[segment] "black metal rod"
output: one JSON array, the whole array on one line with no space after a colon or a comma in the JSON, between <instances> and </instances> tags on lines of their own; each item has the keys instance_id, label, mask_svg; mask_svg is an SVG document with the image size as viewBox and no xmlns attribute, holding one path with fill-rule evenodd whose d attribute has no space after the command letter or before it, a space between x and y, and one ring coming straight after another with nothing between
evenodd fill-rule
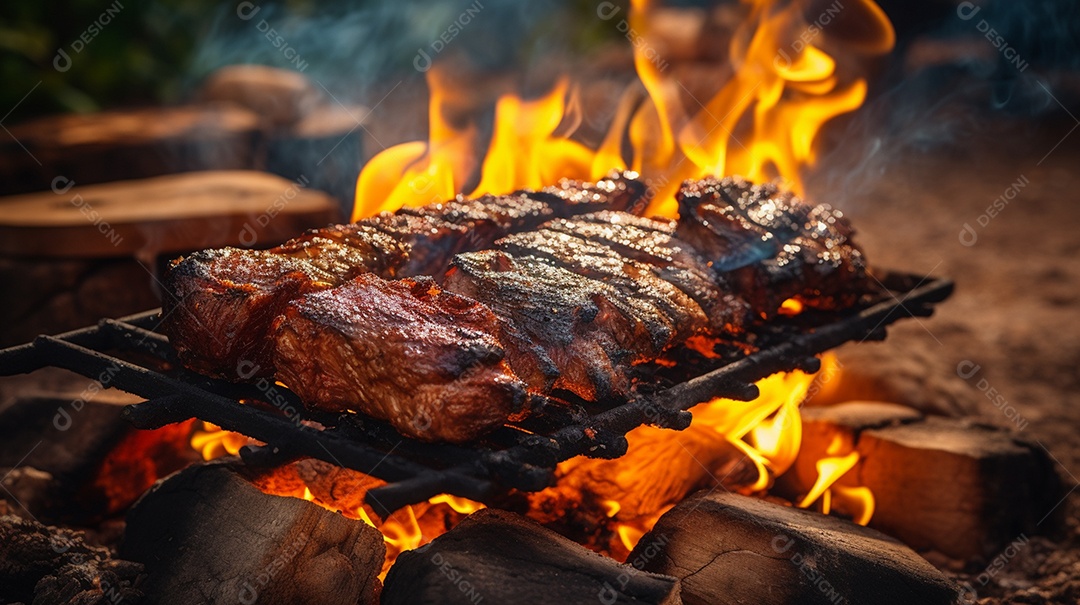
<instances>
[{"instance_id":1,"label":"black metal rod","mask_svg":"<svg viewBox=\"0 0 1080 605\"><path fill-rule=\"evenodd\" d=\"M423 443L403 438L385 423L364 418L304 411L298 398L285 388L223 383L177 368L170 376L102 353L104 349L137 350L168 361L175 355L164 336L154 331L160 320L158 309L57 335L38 337L34 342L0 351L0 376L25 373L47 366L64 368L149 399L125 409L125 416L140 428L151 428L195 417L268 444L266 448L247 450L245 460L267 463L310 457L366 473L389 483L368 492L367 500L383 518L397 509L444 492L483 502L506 488L534 491L550 485L556 464L579 454L609 458L625 453L627 432L647 422L680 430L689 424L689 407L716 397L751 401L759 394L754 382L779 371L801 368L809 372L817 370L815 355L852 340L883 339L886 326L903 317L931 315L934 305L952 294L953 282L939 279L923 285L917 277L890 274L884 282L912 288L899 299L887 299L850 316L809 331L663 391L572 422L547 435L514 436L511 447L460 446ZM277 410L240 404L237 399L261 399ZM303 418L315 418L327 429L309 425Z\"/></svg>"}]
</instances>

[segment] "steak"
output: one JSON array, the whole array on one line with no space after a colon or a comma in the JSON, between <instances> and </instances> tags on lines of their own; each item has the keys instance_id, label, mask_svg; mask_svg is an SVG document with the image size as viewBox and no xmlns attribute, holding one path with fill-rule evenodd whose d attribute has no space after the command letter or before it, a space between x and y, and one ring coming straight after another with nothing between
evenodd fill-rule
<instances>
[{"instance_id":1,"label":"steak","mask_svg":"<svg viewBox=\"0 0 1080 605\"><path fill-rule=\"evenodd\" d=\"M457 255L445 280L446 289L485 303L502 321L499 338L507 349L510 366L532 389L543 392L562 388L592 401L617 393L625 393L630 384L624 364L644 355L642 349L652 349L652 338L646 334L651 329L661 333L666 329L660 318L643 305L621 305L622 299L612 287L588 279L532 256L516 257L501 251L484 251Z\"/></svg>"},{"instance_id":2,"label":"steak","mask_svg":"<svg viewBox=\"0 0 1080 605\"><path fill-rule=\"evenodd\" d=\"M190 352L211 348L213 357L200 353L206 367L226 368L245 379L269 368L308 405L331 411L357 410L388 421L403 434L423 440L462 442L472 440L513 417L521 417L530 394L568 396L605 404L633 397L646 369L678 347L724 340L751 350L755 325L773 316L788 297L821 309L841 309L856 304L872 290L862 252L851 242L852 230L841 214L827 205L812 206L772 185L758 186L739 179L708 179L686 183L678 195L682 214L679 222L644 218L617 208L636 209L645 187L634 181L616 177L591 186L571 181L541 191L466 199L379 215L355 224L315 231L266 252L221 250L196 253L169 273L176 293L197 304L175 305L176 313L200 313L226 346L208 334L185 335Z\"/></svg>"},{"instance_id":3,"label":"steak","mask_svg":"<svg viewBox=\"0 0 1080 605\"><path fill-rule=\"evenodd\" d=\"M388 281L368 272L338 288L314 293L290 302L276 322L274 351L279 378L308 405L333 412L356 408L356 401L365 402L363 412L392 422L403 434L420 439L462 442L476 438L521 410L526 390L505 363L505 351L496 338L498 318L484 305L441 289L430 276Z\"/></svg>"},{"instance_id":4,"label":"steak","mask_svg":"<svg viewBox=\"0 0 1080 605\"><path fill-rule=\"evenodd\" d=\"M646 265L656 276L678 288L697 303L708 319L713 334L736 336L744 331L750 315L749 305L733 293L730 285L710 268L710 264L688 244L675 237L675 221L654 220L618 212L604 211L570 219L553 220L543 226L548 229L573 235L608 246L619 255Z\"/></svg>"},{"instance_id":5,"label":"steak","mask_svg":"<svg viewBox=\"0 0 1080 605\"><path fill-rule=\"evenodd\" d=\"M773 183L756 185L739 177L727 177L722 179L708 178L684 183L677 195L681 212L676 234L711 260L712 269L728 277L737 293L749 302L760 317L772 317L786 299L793 298L810 307L831 310L847 307L874 290L862 252L851 240L854 231L842 213L827 204L811 205Z\"/></svg>"},{"instance_id":6,"label":"steak","mask_svg":"<svg viewBox=\"0 0 1080 605\"><path fill-rule=\"evenodd\" d=\"M534 228L545 221L602 208L639 210L646 189L633 172L616 172L594 184L568 180L539 192L522 191L506 196L484 196L473 201L459 197L445 203L385 213L354 223L313 230L268 251L228 248L198 252L175 261L164 279L163 327L184 365L208 375L231 380L274 376L272 323L298 295L338 286L362 274L371 273L386 278L442 275L455 253L488 248L501 236Z\"/></svg>"}]
</instances>

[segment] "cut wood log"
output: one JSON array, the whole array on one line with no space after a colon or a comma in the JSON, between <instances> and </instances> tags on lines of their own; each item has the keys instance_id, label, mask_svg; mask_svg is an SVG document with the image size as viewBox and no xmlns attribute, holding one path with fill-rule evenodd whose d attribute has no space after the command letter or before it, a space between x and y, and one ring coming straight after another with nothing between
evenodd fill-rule
<instances>
[{"instance_id":1,"label":"cut wood log","mask_svg":"<svg viewBox=\"0 0 1080 605\"><path fill-rule=\"evenodd\" d=\"M593 552L518 515L492 509L484 509L468 517L452 530L419 549L402 553L386 578L382 601L384 605L510 603L608 604L680 604L678 581L673 578L644 572Z\"/></svg>"},{"instance_id":2,"label":"cut wood log","mask_svg":"<svg viewBox=\"0 0 1080 605\"><path fill-rule=\"evenodd\" d=\"M755 604L760 605L874 604L879 605L928 605L956 603L960 589L903 544L878 532L841 519L726 492L712 492L689 497L660 518L654 529L641 538L627 562L647 571L680 577L683 601L689 605Z\"/></svg>"},{"instance_id":3,"label":"cut wood log","mask_svg":"<svg viewBox=\"0 0 1080 605\"><path fill-rule=\"evenodd\" d=\"M184 252L207 247L235 246L266 247L281 242L310 228L325 226L339 216L338 204L328 195L274 175L252 171L206 171L96 185L77 184L59 194L52 191L0 198L0 254L17 257L58 257L77 258L135 256L152 261L158 254Z\"/></svg>"},{"instance_id":4,"label":"cut wood log","mask_svg":"<svg viewBox=\"0 0 1080 605\"><path fill-rule=\"evenodd\" d=\"M159 478L180 469L199 457L188 445L190 423L171 425L152 431L138 431L119 416L124 406L141 400L126 393L103 388L101 383L80 377L81 385L67 393L27 394L6 405L0 413L0 467L19 467L5 478L6 496L17 499L17 507L42 520L87 524L124 510ZM100 377L107 383L111 375L106 373Z\"/></svg>"},{"instance_id":5,"label":"cut wood log","mask_svg":"<svg viewBox=\"0 0 1080 605\"><path fill-rule=\"evenodd\" d=\"M842 453L856 449L862 458L840 481L839 485L864 485L873 492L876 506L870 525L899 539L920 552L937 552L972 566L983 565L1021 535L1029 535L1054 527L1055 516L1048 516L1064 494L1051 460L1040 446L1005 430L962 420L934 417L924 418L912 410L898 406L869 402L855 402L836 406L804 409L803 447L793 469L784 477L786 489L797 494L807 492L818 474L813 464L836 438L843 442Z\"/></svg>"},{"instance_id":6,"label":"cut wood log","mask_svg":"<svg viewBox=\"0 0 1080 605\"><path fill-rule=\"evenodd\" d=\"M234 65L221 68L212 73L202 85L198 95L203 102L233 103L249 110L258 117L267 128L281 128L294 124L307 115L320 99L321 95L308 78L299 72L260 65Z\"/></svg>"},{"instance_id":7,"label":"cut wood log","mask_svg":"<svg viewBox=\"0 0 1080 605\"><path fill-rule=\"evenodd\" d=\"M158 483L128 512L126 534L120 550L124 558L144 563L149 574L142 586L148 597L143 603L233 603L288 604L304 602L348 605L377 603L380 588L378 577L386 550L382 535L372 527L300 499L264 494L224 461L191 467Z\"/></svg>"},{"instance_id":8,"label":"cut wood log","mask_svg":"<svg viewBox=\"0 0 1080 605\"><path fill-rule=\"evenodd\" d=\"M150 108L86 114L69 114L43 118L10 127L10 136L0 141L0 195L50 190L58 177L83 185L198 170L233 170L253 168L255 147L258 136L258 118L249 111L238 107L205 105L164 108Z\"/></svg>"},{"instance_id":9,"label":"cut wood log","mask_svg":"<svg viewBox=\"0 0 1080 605\"><path fill-rule=\"evenodd\" d=\"M0 324L0 348L28 342L40 334L54 334L90 325L105 317L120 317L160 306L160 300L154 291L156 285L150 271L133 258L101 259L37 259L0 257L0 283L7 284L0 292L0 308L5 309L5 321Z\"/></svg>"},{"instance_id":10,"label":"cut wood log","mask_svg":"<svg viewBox=\"0 0 1080 605\"><path fill-rule=\"evenodd\" d=\"M122 602L138 602L143 593L136 586L143 567L139 564L111 558L107 550L87 545L79 533L44 525L34 521L7 515L0 518L0 603L12 603L102 605Z\"/></svg>"},{"instance_id":11,"label":"cut wood log","mask_svg":"<svg viewBox=\"0 0 1080 605\"><path fill-rule=\"evenodd\" d=\"M362 160L364 128L369 109L358 105L343 106L336 104L323 104L312 109L294 124L269 135L266 142L266 170L294 181L309 181L309 187L330 193L347 213L351 213Z\"/></svg>"}]
</instances>

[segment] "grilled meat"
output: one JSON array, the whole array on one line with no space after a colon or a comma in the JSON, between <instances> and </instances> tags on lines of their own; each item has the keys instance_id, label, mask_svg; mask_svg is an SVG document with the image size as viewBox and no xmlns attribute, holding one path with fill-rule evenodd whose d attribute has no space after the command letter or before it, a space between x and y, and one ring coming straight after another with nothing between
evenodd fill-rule
<instances>
[{"instance_id":1,"label":"grilled meat","mask_svg":"<svg viewBox=\"0 0 1080 605\"><path fill-rule=\"evenodd\" d=\"M533 256L549 260L557 266L582 276L609 285L627 301L636 301L649 309L649 315L656 318L657 327L653 344L655 348L663 350L672 340L682 340L705 329L708 319L699 305L677 287L657 276L648 265L625 257L606 245L585 239L574 234L542 228L536 231L511 235L496 242L496 247L518 257Z\"/></svg>"},{"instance_id":2,"label":"grilled meat","mask_svg":"<svg viewBox=\"0 0 1080 605\"><path fill-rule=\"evenodd\" d=\"M178 317L195 314L226 335L227 347L199 333L180 339L206 372L223 369L246 378L269 367L309 405L333 411L358 410L389 421L404 434L421 439L459 442L473 439L521 412L527 394L566 390L592 402L632 396L639 369L697 336L728 340L742 336L754 321L771 316L788 297L825 309L848 307L869 291L865 264L844 218L829 206L811 206L771 185L756 186L737 178L686 183L679 195L680 222L648 219L616 209L635 207L645 188L635 181L614 177L591 188L569 180L547 190L450 202L380 215L355 224L314 231L269 252L205 251L177 265L170 275L175 293L190 302L174 306ZM256 360L237 369L236 359Z\"/></svg>"},{"instance_id":3,"label":"grilled meat","mask_svg":"<svg viewBox=\"0 0 1080 605\"><path fill-rule=\"evenodd\" d=\"M658 315L650 315L650 309L643 305L628 306L610 286L578 275L532 256L516 257L501 251L484 251L457 255L445 280L446 289L485 303L502 321L499 337L507 350L510 367L533 389L546 393L554 388L564 389L590 400L600 399L614 393L624 393L629 386L629 378L624 365L642 356L642 349L653 349L651 329L659 339L667 329Z\"/></svg>"},{"instance_id":4,"label":"grilled meat","mask_svg":"<svg viewBox=\"0 0 1080 605\"><path fill-rule=\"evenodd\" d=\"M272 322L283 310L286 302L303 294L327 288L337 281L336 277L308 263L289 256L267 252L227 248L201 251L188 256L185 261L174 266L167 279L167 290L163 306L164 327L180 357L188 367L205 374L244 378L273 375L272 342L265 336ZM222 268L226 268L230 279L222 279Z\"/></svg>"},{"instance_id":5,"label":"grilled meat","mask_svg":"<svg viewBox=\"0 0 1080 605\"><path fill-rule=\"evenodd\" d=\"M553 217L566 217L604 207L615 209L638 208L645 189L633 173L616 173L595 183L567 181L539 192L520 192L507 196L484 196L475 200L459 198L444 203L377 215L354 224L338 225L311 231L267 252L229 248L199 252L174 262L165 280L163 328L186 365L206 374L233 380L274 375L270 324L297 295L337 286L361 274L370 273L386 278L442 274L455 253L486 248L507 234L528 230Z\"/></svg>"},{"instance_id":6,"label":"grilled meat","mask_svg":"<svg viewBox=\"0 0 1080 605\"><path fill-rule=\"evenodd\" d=\"M656 276L678 288L697 303L708 319L711 333L719 335L737 335L745 329L750 313L748 304L733 293L725 279L712 271L708 262L686 243L674 237L675 221L654 220L619 212L603 211L569 219L554 220L543 226L548 229L577 236L609 247L619 255L646 265Z\"/></svg>"},{"instance_id":7,"label":"grilled meat","mask_svg":"<svg viewBox=\"0 0 1080 605\"><path fill-rule=\"evenodd\" d=\"M336 289L314 293L291 302L274 325L275 352L278 377L311 406L332 411L355 409L360 401L364 412L389 421L403 434L421 439L460 442L474 439L519 411L525 398L525 388L504 363L505 351L496 338L498 320L484 304L442 290L429 276L388 281L373 274L364 274Z\"/></svg>"},{"instance_id":8,"label":"grilled meat","mask_svg":"<svg viewBox=\"0 0 1080 605\"><path fill-rule=\"evenodd\" d=\"M773 183L755 185L739 177L710 178L684 183L678 194L680 217L676 234L710 259L713 270L727 275L737 293L746 299L761 317L771 317L785 299L794 298L811 308L834 309L852 305L862 296L873 290L861 250L851 240L853 230L841 213L827 204L810 205Z\"/></svg>"}]
</instances>

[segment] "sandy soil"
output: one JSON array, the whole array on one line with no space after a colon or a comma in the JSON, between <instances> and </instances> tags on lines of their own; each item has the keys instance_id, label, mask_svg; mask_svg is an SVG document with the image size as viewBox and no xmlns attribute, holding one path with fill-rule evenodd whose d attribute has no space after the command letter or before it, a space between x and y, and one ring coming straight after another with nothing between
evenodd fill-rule
<instances>
[{"instance_id":1,"label":"sandy soil","mask_svg":"<svg viewBox=\"0 0 1080 605\"><path fill-rule=\"evenodd\" d=\"M1040 126L999 121L991 130L921 152L911 148L894 156L875 174L841 179L824 172L811 182L811 198L836 201L853 219L870 260L878 266L955 279L958 291L932 318L894 326L886 343L844 347L839 358L851 374L877 375L876 394L930 411L968 416L1013 429L1042 444L1057 462L1066 490L1075 490L1080 474L1080 374L1076 371L1080 361L1080 266L1080 129L1066 136L1075 123L1068 116ZM992 575L983 570L958 577L974 589L973 603L1080 603L1080 532L1076 514L1080 507L1080 491L1072 491L1059 506L1065 507L1067 528L1046 528L1050 538L1034 538L1018 552L1003 553L1004 564ZM835 166L854 165L841 149L833 158Z\"/></svg>"}]
</instances>

